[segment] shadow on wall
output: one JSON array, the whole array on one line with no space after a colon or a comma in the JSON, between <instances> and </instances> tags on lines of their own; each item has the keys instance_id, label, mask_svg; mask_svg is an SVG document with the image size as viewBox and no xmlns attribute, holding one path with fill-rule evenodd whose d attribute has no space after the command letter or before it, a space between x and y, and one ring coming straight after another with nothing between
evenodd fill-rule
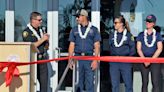
<instances>
[{"instance_id":1,"label":"shadow on wall","mask_svg":"<svg viewBox=\"0 0 164 92\"><path fill-rule=\"evenodd\" d=\"M16 89L19 89L23 84L22 83L22 79L19 77L13 77L12 81L9 87L7 87L3 88L7 90L8 88L9 90L9 92L16 92ZM0 86L5 85L6 85L5 82L5 76L6 72L2 72L0 75Z\"/></svg>"}]
</instances>

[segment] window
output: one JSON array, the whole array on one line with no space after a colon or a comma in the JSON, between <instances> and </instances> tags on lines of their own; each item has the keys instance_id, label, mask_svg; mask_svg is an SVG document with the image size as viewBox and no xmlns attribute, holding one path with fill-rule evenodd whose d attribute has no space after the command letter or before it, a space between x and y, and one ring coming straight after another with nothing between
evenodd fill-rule
<instances>
[{"instance_id":1,"label":"window","mask_svg":"<svg viewBox=\"0 0 164 92\"><path fill-rule=\"evenodd\" d=\"M43 20L43 26L46 26L47 24L47 17L46 19L47 15L46 17L47 13L47 0L15 0L15 36L14 41L22 41L22 33L23 31L26 27L29 22L30 17L30 13L34 11L40 12L42 14Z\"/></svg>"},{"instance_id":2,"label":"window","mask_svg":"<svg viewBox=\"0 0 164 92\"><path fill-rule=\"evenodd\" d=\"M0 0L0 41L5 41L5 6L6 8L5 4L6 5L5 1L7 0Z\"/></svg>"}]
</instances>

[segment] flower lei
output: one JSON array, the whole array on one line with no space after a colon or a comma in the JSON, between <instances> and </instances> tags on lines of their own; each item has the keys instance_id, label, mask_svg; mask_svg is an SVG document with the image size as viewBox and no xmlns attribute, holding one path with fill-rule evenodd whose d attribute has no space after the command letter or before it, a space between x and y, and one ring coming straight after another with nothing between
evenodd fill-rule
<instances>
[{"instance_id":1,"label":"flower lei","mask_svg":"<svg viewBox=\"0 0 164 92\"><path fill-rule=\"evenodd\" d=\"M119 47L122 46L124 41L127 40L126 33L127 35L127 32L126 28L123 32L123 35L121 40L119 44L117 42L117 31L115 29L114 36L114 43L115 47Z\"/></svg>"},{"instance_id":2,"label":"flower lei","mask_svg":"<svg viewBox=\"0 0 164 92\"><path fill-rule=\"evenodd\" d=\"M147 34L147 30L144 31L144 42L147 47L153 47L156 41L156 30L154 28L152 31L153 33L152 38L152 42L150 44L148 43Z\"/></svg>"},{"instance_id":3,"label":"flower lei","mask_svg":"<svg viewBox=\"0 0 164 92\"><path fill-rule=\"evenodd\" d=\"M81 25L78 25L78 30L79 34L82 39L85 39L89 32L91 28L92 25L89 21L88 27L87 27L85 32L83 36L82 34L81 27Z\"/></svg>"},{"instance_id":4,"label":"flower lei","mask_svg":"<svg viewBox=\"0 0 164 92\"><path fill-rule=\"evenodd\" d=\"M42 29L39 29L41 36L41 37L40 37L36 31L31 25L30 23L28 24L27 25L27 26L32 32L39 41L41 39L42 36L43 38L43 33Z\"/></svg>"}]
</instances>

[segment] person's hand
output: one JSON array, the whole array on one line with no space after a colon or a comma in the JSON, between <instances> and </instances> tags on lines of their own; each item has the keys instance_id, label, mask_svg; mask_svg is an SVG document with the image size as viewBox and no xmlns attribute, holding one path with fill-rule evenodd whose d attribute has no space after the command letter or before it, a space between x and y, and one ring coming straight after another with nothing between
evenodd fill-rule
<instances>
[{"instance_id":1,"label":"person's hand","mask_svg":"<svg viewBox=\"0 0 164 92\"><path fill-rule=\"evenodd\" d=\"M73 61L69 60L68 64L69 62L69 67L72 71L74 66L75 65Z\"/></svg>"},{"instance_id":2,"label":"person's hand","mask_svg":"<svg viewBox=\"0 0 164 92\"><path fill-rule=\"evenodd\" d=\"M150 64L150 62L146 62L144 63L145 67L148 67Z\"/></svg>"},{"instance_id":3,"label":"person's hand","mask_svg":"<svg viewBox=\"0 0 164 92\"><path fill-rule=\"evenodd\" d=\"M72 71L73 69L73 68L75 64L75 61L74 63L73 58L72 60L70 55L69 58L68 62L69 66L69 67Z\"/></svg>"},{"instance_id":4,"label":"person's hand","mask_svg":"<svg viewBox=\"0 0 164 92\"><path fill-rule=\"evenodd\" d=\"M96 60L92 61L91 66L92 70L96 70L98 66L98 62L99 61Z\"/></svg>"},{"instance_id":5,"label":"person's hand","mask_svg":"<svg viewBox=\"0 0 164 92\"><path fill-rule=\"evenodd\" d=\"M43 38L45 41L49 40L49 34L45 33L43 36Z\"/></svg>"}]
</instances>

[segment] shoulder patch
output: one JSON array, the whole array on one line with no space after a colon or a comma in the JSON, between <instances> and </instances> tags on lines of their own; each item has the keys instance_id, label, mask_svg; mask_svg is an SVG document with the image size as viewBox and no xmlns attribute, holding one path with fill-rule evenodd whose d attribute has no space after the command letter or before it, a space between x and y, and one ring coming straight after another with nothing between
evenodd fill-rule
<instances>
[{"instance_id":1,"label":"shoulder patch","mask_svg":"<svg viewBox=\"0 0 164 92\"><path fill-rule=\"evenodd\" d=\"M25 38L30 34L26 31L23 32L23 37Z\"/></svg>"},{"instance_id":2,"label":"shoulder patch","mask_svg":"<svg viewBox=\"0 0 164 92\"><path fill-rule=\"evenodd\" d=\"M134 36L131 36L131 41L134 41Z\"/></svg>"}]
</instances>

